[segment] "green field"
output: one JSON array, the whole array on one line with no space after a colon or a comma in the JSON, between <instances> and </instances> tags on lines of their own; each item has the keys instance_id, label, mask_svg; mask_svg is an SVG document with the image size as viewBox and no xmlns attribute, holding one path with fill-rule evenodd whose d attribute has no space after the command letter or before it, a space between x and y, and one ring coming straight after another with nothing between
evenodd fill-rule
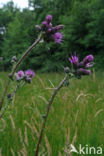
<instances>
[{"instance_id":1,"label":"green field","mask_svg":"<svg viewBox=\"0 0 104 156\"><path fill-rule=\"evenodd\" d=\"M79 144L91 146L96 147L100 146L104 149L104 88L104 73L94 73L89 77L84 77L80 80L76 79L71 80L69 87L64 87L60 90L55 99L50 112L47 123L42 143L40 149L40 156L68 156L67 152L69 148L67 147L72 143L78 150ZM32 83L33 84L26 84L22 89L21 87L16 95L14 100L11 105L8 109L3 117L0 122L0 156L34 156L34 152L38 138L41 125L43 120L42 116L45 112L47 105L47 100L48 102L53 91L52 86L49 81L50 80L52 81L55 87L57 86L64 76L63 74L50 73L52 74L37 74ZM7 74L3 73L0 73L0 95L5 85ZM79 154L72 153L72 156ZM95 154L90 154L92 156ZM104 156L104 150L103 153Z\"/></svg>"}]
</instances>

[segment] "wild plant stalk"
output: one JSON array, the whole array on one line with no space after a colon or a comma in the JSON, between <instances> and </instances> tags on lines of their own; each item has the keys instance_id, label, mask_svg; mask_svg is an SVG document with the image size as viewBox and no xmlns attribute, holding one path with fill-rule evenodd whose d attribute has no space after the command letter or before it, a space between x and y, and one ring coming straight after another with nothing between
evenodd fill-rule
<instances>
[{"instance_id":1,"label":"wild plant stalk","mask_svg":"<svg viewBox=\"0 0 104 156\"><path fill-rule=\"evenodd\" d=\"M53 93L48 103L47 109L46 110L46 114L41 128L39 137L38 142L36 148L35 155L33 156L38 156L39 150L40 145L42 140L43 134L46 124L47 119L51 108L52 102L53 104L54 99L58 92L63 86L64 85L66 80L67 80L67 76L64 77L64 78L60 83L57 88L55 88Z\"/></svg>"},{"instance_id":2,"label":"wild plant stalk","mask_svg":"<svg viewBox=\"0 0 104 156\"><path fill-rule=\"evenodd\" d=\"M42 39L42 35L40 35L32 45L27 49L23 55L19 60L15 66L11 74L11 76L12 78L14 74L20 64L23 60L31 51L40 41ZM2 95L0 102L0 109L1 111L2 107L6 94L10 83L10 79L9 79L6 84L6 86Z\"/></svg>"},{"instance_id":3,"label":"wild plant stalk","mask_svg":"<svg viewBox=\"0 0 104 156\"><path fill-rule=\"evenodd\" d=\"M12 99L9 99L7 102L8 102L6 106L5 105L4 109L0 115L0 120L2 118L6 111ZM20 86L18 85L17 85L11 97L12 98L14 97L16 93Z\"/></svg>"}]
</instances>

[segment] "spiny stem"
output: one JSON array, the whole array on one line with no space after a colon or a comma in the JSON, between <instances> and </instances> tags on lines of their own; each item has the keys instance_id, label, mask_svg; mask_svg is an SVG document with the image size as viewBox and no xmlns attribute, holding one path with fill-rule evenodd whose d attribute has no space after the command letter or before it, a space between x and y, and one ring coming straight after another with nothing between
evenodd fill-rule
<instances>
[{"instance_id":1,"label":"spiny stem","mask_svg":"<svg viewBox=\"0 0 104 156\"><path fill-rule=\"evenodd\" d=\"M64 83L67 79L67 76L65 76L65 77L61 82L57 88L55 88L53 93L48 103L47 110L46 111L46 115L43 122L40 132L40 134L36 148L35 155L33 156L38 156L39 151L39 147L41 143L43 135L43 134L45 127L48 116L50 109L55 97L56 96L58 92L64 84Z\"/></svg>"},{"instance_id":2,"label":"spiny stem","mask_svg":"<svg viewBox=\"0 0 104 156\"><path fill-rule=\"evenodd\" d=\"M20 59L17 63L12 72L12 76L13 75L20 64L23 60L31 51L39 42L41 40L42 36L39 36L37 40L29 47Z\"/></svg>"},{"instance_id":3,"label":"spiny stem","mask_svg":"<svg viewBox=\"0 0 104 156\"><path fill-rule=\"evenodd\" d=\"M31 51L39 42L42 38L42 35L40 35L36 41L30 46L19 60L15 66L11 74L13 75L11 76L13 76L16 70L20 64L23 60ZM8 80L6 86L2 95L2 97L0 103L0 109L1 111L2 107L4 100L5 97L10 83L10 80Z\"/></svg>"}]
</instances>

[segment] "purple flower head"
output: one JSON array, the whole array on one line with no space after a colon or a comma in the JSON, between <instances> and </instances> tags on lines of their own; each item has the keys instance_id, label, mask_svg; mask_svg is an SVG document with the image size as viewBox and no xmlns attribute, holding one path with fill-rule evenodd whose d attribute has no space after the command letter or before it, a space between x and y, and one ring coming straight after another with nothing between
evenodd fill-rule
<instances>
[{"instance_id":1,"label":"purple flower head","mask_svg":"<svg viewBox=\"0 0 104 156\"><path fill-rule=\"evenodd\" d=\"M63 35L59 32L58 32L54 34L53 37L55 42L60 44L62 41Z\"/></svg>"},{"instance_id":2,"label":"purple flower head","mask_svg":"<svg viewBox=\"0 0 104 156\"><path fill-rule=\"evenodd\" d=\"M47 27L48 25L46 21L43 21L42 24L43 27Z\"/></svg>"},{"instance_id":3,"label":"purple flower head","mask_svg":"<svg viewBox=\"0 0 104 156\"><path fill-rule=\"evenodd\" d=\"M46 18L47 23L49 24L52 20L52 15L47 15Z\"/></svg>"},{"instance_id":4,"label":"purple flower head","mask_svg":"<svg viewBox=\"0 0 104 156\"><path fill-rule=\"evenodd\" d=\"M24 72L21 70L16 73L15 74L16 80L19 81L23 79L24 77Z\"/></svg>"},{"instance_id":5,"label":"purple flower head","mask_svg":"<svg viewBox=\"0 0 104 156\"><path fill-rule=\"evenodd\" d=\"M29 69L30 70L25 71L25 74L26 78L33 78L35 75L34 71L33 71Z\"/></svg>"},{"instance_id":6,"label":"purple flower head","mask_svg":"<svg viewBox=\"0 0 104 156\"><path fill-rule=\"evenodd\" d=\"M89 55L84 58L83 61L79 62L79 59L77 55L76 56L76 52L73 56L69 57L69 60L72 65L73 65L72 71L71 71L75 76L76 77L79 79L79 77L80 79L82 75L90 75L91 73L90 69L89 71L88 69L94 65L93 61L94 59L93 55Z\"/></svg>"},{"instance_id":7,"label":"purple flower head","mask_svg":"<svg viewBox=\"0 0 104 156\"><path fill-rule=\"evenodd\" d=\"M44 41L48 42L53 41L55 41L57 43L61 43L62 41L63 36L62 35L59 31L63 29L65 27L63 25L59 25L55 26L52 25L52 15L47 15L46 18L46 20L41 23L43 24L39 27L40 26L36 25L36 29L41 32L42 32Z\"/></svg>"},{"instance_id":8,"label":"purple flower head","mask_svg":"<svg viewBox=\"0 0 104 156\"><path fill-rule=\"evenodd\" d=\"M33 71L29 69L30 70L25 71L25 77L26 79L25 80L29 83L31 83L32 79L35 75L34 71Z\"/></svg>"},{"instance_id":9,"label":"purple flower head","mask_svg":"<svg viewBox=\"0 0 104 156\"><path fill-rule=\"evenodd\" d=\"M83 75L90 75L91 73L91 71L90 70L86 70L86 69L81 68L79 69L78 70L78 74Z\"/></svg>"},{"instance_id":10,"label":"purple flower head","mask_svg":"<svg viewBox=\"0 0 104 156\"><path fill-rule=\"evenodd\" d=\"M83 59L83 63L86 64L94 61L94 56L93 55L89 55L87 56Z\"/></svg>"},{"instance_id":11,"label":"purple flower head","mask_svg":"<svg viewBox=\"0 0 104 156\"><path fill-rule=\"evenodd\" d=\"M17 73L19 77L24 77L24 73L21 69L20 71L17 72L19 73Z\"/></svg>"},{"instance_id":12,"label":"purple flower head","mask_svg":"<svg viewBox=\"0 0 104 156\"><path fill-rule=\"evenodd\" d=\"M79 59L77 55L76 56L76 52L74 55L68 58L71 64L77 66L79 62Z\"/></svg>"}]
</instances>

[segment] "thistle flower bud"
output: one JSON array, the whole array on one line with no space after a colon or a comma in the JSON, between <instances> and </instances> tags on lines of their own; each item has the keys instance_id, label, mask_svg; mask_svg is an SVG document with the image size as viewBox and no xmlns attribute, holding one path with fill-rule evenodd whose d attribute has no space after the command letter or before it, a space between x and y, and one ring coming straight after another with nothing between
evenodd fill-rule
<instances>
[{"instance_id":1,"label":"thistle flower bud","mask_svg":"<svg viewBox=\"0 0 104 156\"><path fill-rule=\"evenodd\" d=\"M79 64L78 62L78 68L84 67L84 62L82 60Z\"/></svg>"},{"instance_id":2,"label":"thistle flower bud","mask_svg":"<svg viewBox=\"0 0 104 156\"><path fill-rule=\"evenodd\" d=\"M63 35L59 32L60 30L64 28L64 26L63 25L59 25L54 27L53 26L51 22L52 22L52 15L48 15L47 17L46 15L46 20L42 22L42 26L40 28L37 24L36 27L36 29L42 32L43 40L47 42L53 41L59 44L62 42Z\"/></svg>"},{"instance_id":3,"label":"thistle flower bud","mask_svg":"<svg viewBox=\"0 0 104 156\"><path fill-rule=\"evenodd\" d=\"M8 92L7 97L9 100L12 100L12 95L13 94L9 93Z\"/></svg>"},{"instance_id":4,"label":"thistle flower bud","mask_svg":"<svg viewBox=\"0 0 104 156\"><path fill-rule=\"evenodd\" d=\"M46 114L43 114L42 117L44 120L46 118Z\"/></svg>"},{"instance_id":5,"label":"thistle flower bud","mask_svg":"<svg viewBox=\"0 0 104 156\"><path fill-rule=\"evenodd\" d=\"M21 70L16 73L15 74L16 80L19 81L23 80L25 75L24 76L24 72Z\"/></svg>"},{"instance_id":6,"label":"thistle flower bud","mask_svg":"<svg viewBox=\"0 0 104 156\"><path fill-rule=\"evenodd\" d=\"M64 25L58 25L54 27L54 31L57 31L55 32L62 30L64 27Z\"/></svg>"},{"instance_id":7,"label":"thistle flower bud","mask_svg":"<svg viewBox=\"0 0 104 156\"><path fill-rule=\"evenodd\" d=\"M11 63L14 64L16 62L13 60L11 60Z\"/></svg>"},{"instance_id":8,"label":"thistle flower bud","mask_svg":"<svg viewBox=\"0 0 104 156\"><path fill-rule=\"evenodd\" d=\"M54 34L53 37L55 42L60 44L62 41L63 36L62 35L60 32L58 32Z\"/></svg>"},{"instance_id":9,"label":"thistle flower bud","mask_svg":"<svg viewBox=\"0 0 104 156\"><path fill-rule=\"evenodd\" d=\"M35 26L35 27L37 31L41 31L41 27L38 25Z\"/></svg>"},{"instance_id":10,"label":"thistle flower bud","mask_svg":"<svg viewBox=\"0 0 104 156\"><path fill-rule=\"evenodd\" d=\"M86 56L83 60L84 64L86 64L94 61L94 56L93 55L90 55Z\"/></svg>"},{"instance_id":11,"label":"thistle flower bud","mask_svg":"<svg viewBox=\"0 0 104 156\"><path fill-rule=\"evenodd\" d=\"M33 71L29 69L30 70L25 71L25 81L29 83L31 83L32 79L35 75L34 71Z\"/></svg>"},{"instance_id":12,"label":"thistle flower bud","mask_svg":"<svg viewBox=\"0 0 104 156\"><path fill-rule=\"evenodd\" d=\"M30 70L25 71L25 76L28 78L33 78L35 75L34 71L33 71L29 69Z\"/></svg>"},{"instance_id":13,"label":"thistle flower bud","mask_svg":"<svg viewBox=\"0 0 104 156\"><path fill-rule=\"evenodd\" d=\"M28 77L25 79L26 82L31 83L32 82L32 78Z\"/></svg>"},{"instance_id":14,"label":"thistle flower bud","mask_svg":"<svg viewBox=\"0 0 104 156\"><path fill-rule=\"evenodd\" d=\"M95 64L93 63L87 63L85 66L85 68L89 68L93 66Z\"/></svg>"},{"instance_id":15,"label":"thistle flower bud","mask_svg":"<svg viewBox=\"0 0 104 156\"><path fill-rule=\"evenodd\" d=\"M47 15L46 18L47 23L49 24L52 20L52 15Z\"/></svg>"},{"instance_id":16,"label":"thistle flower bud","mask_svg":"<svg viewBox=\"0 0 104 156\"><path fill-rule=\"evenodd\" d=\"M75 66L78 66L79 62L79 59L77 55L76 56L76 52L74 55L68 58L71 64Z\"/></svg>"},{"instance_id":17,"label":"thistle flower bud","mask_svg":"<svg viewBox=\"0 0 104 156\"><path fill-rule=\"evenodd\" d=\"M13 55L12 60L17 61L17 57L15 55L14 57Z\"/></svg>"},{"instance_id":18,"label":"thistle flower bud","mask_svg":"<svg viewBox=\"0 0 104 156\"><path fill-rule=\"evenodd\" d=\"M86 69L81 68L79 69L78 70L78 74L81 75L90 75L91 73L91 71L90 70L86 70Z\"/></svg>"},{"instance_id":19,"label":"thistle flower bud","mask_svg":"<svg viewBox=\"0 0 104 156\"><path fill-rule=\"evenodd\" d=\"M52 28L52 23L49 23L48 26L50 28Z\"/></svg>"},{"instance_id":20,"label":"thistle flower bud","mask_svg":"<svg viewBox=\"0 0 104 156\"><path fill-rule=\"evenodd\" d=\"M46 21L43 21L42 24L43 27L47 27L47 25L48 25Z\"/></svg>"},{"instance_id":21,"label":"thistle flower bud","mask_svg":"<svg viewBox=\"0 0 104 156\"><path fill-rule=\"evenodd\" d=\"M13 80L13 76L12 73L9 73L8 77L12 80Z\"/></svg>"},{"instance_id":22,"label":"thistle flower bud","mask_svg":"<svg viewBox=\"0 0 104 156\"><path fill-rule=\"evenodd\" d=\"M48 30L49 33L53 31L52 30L50 27Z\"/></svg>"},{"instance_id":23,"label":"thistle flower bud","mask_svg":"<svg viewBox=\"0 0 104 156\"><path fill-rule=\"evenodd\" d=\"M64 70L65 73L69 73L70 72L70 68L69 67L65 67Z\"/></svg>"}]
</instances>

